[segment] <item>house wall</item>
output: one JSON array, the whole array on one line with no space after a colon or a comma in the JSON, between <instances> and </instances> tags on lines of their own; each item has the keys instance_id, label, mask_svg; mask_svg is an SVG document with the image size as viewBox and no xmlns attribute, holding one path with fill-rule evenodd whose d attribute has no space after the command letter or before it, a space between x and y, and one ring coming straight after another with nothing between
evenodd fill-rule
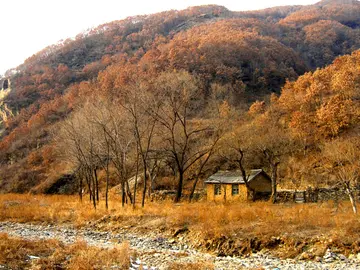
<instances>
[{"instance_id":1,"label":"house wall","mask_svg":"<svg viewBox=\"0 0 360 270\"><path fill-rule=\"evenodd\" d=\"M215 195L215 184L207 184L207 200L210 201L246 201L247 199L247 190L245 185L240 183L239 188L239 194L237 195L232 195L232 185L230 184L221 184L221 194L219 195Z\"/></svg>"},{"instance_id":2,"label":"house wall","mask_svg":"<svg viewBox=\"0 0 360 270\"><path fill-rule=\"evenodd\" d=\"M250 187L256 191L257 192L271 192L271 181L263 175L261 174L259 175L249 183Z\"/></svg>"}]
</instances>

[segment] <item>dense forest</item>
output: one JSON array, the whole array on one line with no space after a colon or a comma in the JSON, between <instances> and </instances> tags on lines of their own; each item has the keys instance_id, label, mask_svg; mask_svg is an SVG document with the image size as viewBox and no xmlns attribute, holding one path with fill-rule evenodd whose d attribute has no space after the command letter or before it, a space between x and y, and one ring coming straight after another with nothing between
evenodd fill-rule
<instances>
[{"instance_id":1,"label":"dense forest","mask_svg":"<svg viewBox=\"0 0 360 270\"><path fill-rule=\"evenodd\" d=\"M106 192L112 186L120 184L124 202L129 198L132 202L136 193L127 181L135 175L142 176L141 186L144 200L147 193L164 186L177 189L177 201L183 196L183 186L191 194L199 181L219 169L240 169L246 177L247 170L261 167L268 171L274 181L283 187L295 187L331 185L356 179L360 166L358 133L360 109L360 2L353 0L324 0L314 5L277 7L258 11L234 12L220 6L203 6L143 16L137 16L101 25L77 36L46 48L29 58L20 66L7 72L11 91L1 95L0 192L67 192L63 185L65 176L69 178L73 188L68 190L74 192L79 184L95 198L98 185Z\"/></svg>"}]
</instances>

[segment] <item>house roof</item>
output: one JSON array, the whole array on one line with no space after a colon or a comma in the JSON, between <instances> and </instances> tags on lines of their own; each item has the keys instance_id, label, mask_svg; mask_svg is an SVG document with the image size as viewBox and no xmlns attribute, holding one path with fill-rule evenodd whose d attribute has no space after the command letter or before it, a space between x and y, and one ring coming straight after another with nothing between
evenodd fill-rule
<instances>
[{"instance_id":1,"label":"house roof","mask_svg":"<svg viewBox=\"0 0 360 270\"><path fill-rule=\"evenodd\" d=\"M205 182L207 184L216 184L220 183L229 184L243 184L245 183L241 173L241 171L219 171L209 177ZM257 169L255 170L251 170L251 171L248 177L248 182L252 181L255 177L262 173L263 173L267 174L261 169Z\"/></svg>"}]
</instances>

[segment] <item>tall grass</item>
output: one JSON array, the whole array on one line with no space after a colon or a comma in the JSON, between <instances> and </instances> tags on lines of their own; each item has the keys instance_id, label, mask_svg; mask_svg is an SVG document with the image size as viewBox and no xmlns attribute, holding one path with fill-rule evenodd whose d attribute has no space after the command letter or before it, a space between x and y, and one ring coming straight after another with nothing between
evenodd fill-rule
<instances>
[{"instance_id":1,"label":"tall grass","mask_svg":"<svg viewBox=\"0 0 360 270\"><path fill-rule=\"evenodd\" d=\"M120 199L113 197L109 203L109 209L107 212L102 201L96 211L93 209L91 203L86 200L81 203L76 196L56 196L7 194L0 196L0 221L33 222L60 223L70 223L78 226L82 226L94 221L106 229L126 226L146 231L151 230L155 231L159 230L170 231L179 228L187 228L194 232L200 233L206 237L211 237L223 235L252 236L292 235L307 236L322 234L349 238L356 237L360 231L360 221L352 212L350 204L344 201L337 209L332 202L317 204L284 204L274 205L266 202L217 204L204 202L175 204L171 202L151 203L146 204L144 208L138 207L134 210L131 206L121 207Z\"/></svg>"},{"instance_id":2,"label":"tall grass","mask_svg":"<svg viewBox=\"0 0 360 270\"><path fill-rule=\"evenodd\" d=\"M84 242L78 242L70 246L66 246L55 240L47 240L31 241L9 237L5 234L0 234L0 265L4 265L12 269L70 269L74 270L87 269L111 269L116 266L116 269L129 269L130 263L130 251L128 243L124 243L113 249L102 249L87 246Z\"/></svg>"}]
</instances>

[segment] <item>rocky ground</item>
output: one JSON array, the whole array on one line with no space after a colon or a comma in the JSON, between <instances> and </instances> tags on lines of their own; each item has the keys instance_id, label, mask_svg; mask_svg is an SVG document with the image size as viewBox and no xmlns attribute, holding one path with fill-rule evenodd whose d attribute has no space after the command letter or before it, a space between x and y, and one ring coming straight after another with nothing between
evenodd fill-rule
<instances>
[{"instance_id":1,"label":"rocky ground","mask_svg":"<svg viewBox=\"0 0 360 270\"><path fill-rule=\"evenodd\" d=\"M141 236L129 233L125 231L118 233L96 231L89 229L79 229L69 226L37 225L6 222L0 222L0 232L6 233L11 236L32 240L45 239L56 239L67 244L73 243L77 240L84 240L90 245L106 248L112 248L118 243L125 241L129 242L132 249L136 253L136 258L132 259L132 265L131 269L139 269L141 264L144 269L169 269L169 265L174 262L209 262L214 264L216 269L304 269L360 269L360 256L352 256L349 258L341 254L336 254L328 250L324 256L316 258L316 261L310 261L289 259L283 260L271 256L265 252L261 252L245 257L219 257L212 254L201 252L188 247L186 244L179 244L173 239L169 239L156 235ZM0 265L0 269L5 267Z\"/></svg>"}]
</instances>

